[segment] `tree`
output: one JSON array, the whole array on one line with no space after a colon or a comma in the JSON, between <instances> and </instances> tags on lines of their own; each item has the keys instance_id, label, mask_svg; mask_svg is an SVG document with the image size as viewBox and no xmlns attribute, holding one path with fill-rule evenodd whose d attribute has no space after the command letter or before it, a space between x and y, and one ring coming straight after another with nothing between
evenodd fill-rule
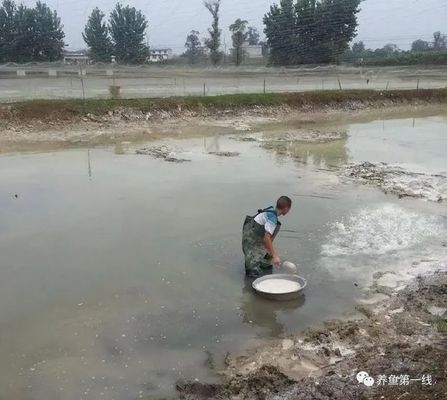
<instances>
[{"instance_id":1,"label":"tree","mask_svg":"<svg viewBox=\"0 0 447 400\"><path fill-rule=\"evenodd\" d=\"M260 35L256 27L248 27L248 39L249 45L259 45L260 43Z\"/></svg>"},{"instance_id":2,"label":"tree","mask_svg":"<svg viewBox=\"0 0 447 400\"><path fill-rule=\"evenodd\" d=\"M216 66L220 61L222 57L222 53L219 51L221 42L221 31L219 28L219 18L220 20L219 12L220 8L221 0L208 0L204 2L204 6L205 6L212 16L212 26L208 30L210 37L204 42L210 51L210 57L212 64Z\"/></svg>"},{"instance_id":3,"label":"tree","mask_svg":"<svg viewBox=\"0 0 447 400\"><path fill-rule=\"evenodd\" d=\"M295 48L297 40L296 39L296 16L295 16L293 0L280 0L280 5L275 4L270 7L270 12L264 16L265 31L264 31L267 37L267 43L270 49L270 55L272 63L279 65L287 65L295 63L296 56L296 52Z\"/></svg>"},{"instance_id":4,"label":"tree","mask_svg":"<svg viewBox=\"0 0 447 400\"><path fill-rule=\"evenodd\" d=\"M298 48L298 61L302 63L326 63L338 61L339 56L349 48L349 44L356 35L357 21L357 14L359 11L360 0L313 0L299 0L297 4Z\"/></svg>"},{"instance_id":5,"label":"tree","mask_svg":"<svg viewBox=\"0 0 447 400\"><path fill-rule=\"evenodd\" d=\"M347 50L352 39L356 36L357 20L357 14L359 10L360 0L297 0L296 4L291 0L281 0L279 6L275 4L270 8L270 12L264 16L265 31L270 49L271 61L275 64L316 63L325 63L337 61L339 56Z\"/></svg>"},{"instance_id":6,"label":"tree","mask_svg":"<svg viewBox=\"0 0 447 400\"><path fill-rule=\"evenodd\" d=\"M382 49L385 54L390 55L399 51L399 49L397 45L392 43L388 43Z\"/></svg>"},{"instance_id":7,"label":"tree","mask_svg":"<svg viewBox=\"0 0 447 400\"><path fill-rule=\"evenodd\" d=\"M14 2L10 0L4 0L0 9L0 62L6 62L12 60L14 56L14 42L16 34L15 18L16 10L16 6Z\"/></svg>"},{"instance_id":8,"label":"tree","mask_svg":"<svg viewBox=\"0 0 447 400\"><path fill-rule=\"evenodd\" d=\"M37 61L54 61L62 58L63 49L65 45L64 40L65 35L63 31L63 27L56 11L53 11L44 3L37 1L36 6L34 9L34 21L35 25L34 40L34 52L33 59Z\"/></svg>"},{"instance_id":9,"label":"tree","mask_svg":"<svg viewBox=\"0 0 447 400\"><path fill-rule=\"evenodd\" d=\"M99 8L95 8L92 12L85 27L84 31L82 34L84 40L88 46L90 57L97 62L110 62L113 51L112 44L108 33L108 29L105 22L103 22L105 15Z\"/></svg>"},{"instance_id":10,"label":"tree","mask_svg":"<svg viewBox=\"0 0 447 400\"><path fill-rule=\"evenodd\" d=\"M442 33L438 31L433 34L434 39L433 44L433 50L438 51L447 50L447 38L441 34Z\"/></svg>"},{"instance_id":11,"label":"tree","mask_svg":"<svg viewBox=\"0 0 447 400\"><path fill-rule=\"evenodd\" d=\"M199 59L203 56L203 51L201 42L199 38L200 32L193 30L187 35L185 46L186 50L184 54L189 60L190 63L193 64L197 63Z\"/></svg>"},{"instance_id":12,"label":"tree","mask_svg":"<svg viewBox=\"0 0 447 400\"><path fill-rule=\"evenodd\" d=\"M232 32L233 51L233 55L236 66L240 65L243 59L243 45L245 41L246 41L248 37L248 33L246 32L246 28L248 23L249 22L245 20L237 19L229 28L230 32Z\"/></svg>"},{"instance_id":13,"label":"tree","mask_svg":"<svg viewBox=\"0 0 447 400\"><path fill-rule=\"evenodd\" d=\"M22 62L28 62L33 60L34 56L34 49L36 38L35 14L33 9L27 7L22 4L17 9L14 16L14 21L15 33L13 43L13 55L11 56L9 61Z\"/></svg>"},{"instance_id":14,"label":"tree","mask_svg":"<svg viewBox=\"0 0 447 400\"><path fill-rule=\"evenodd\" d=\"M134 64L145 63L149 54L149 49L145 42L145 33L148 26L148 21L144 15L133 7L128 6L124 7L119 3L117 3L114 10L110 13L109 27L108 27L112 40L117 61Z\"/></svg>"},{"instance_id":15,"label":"tree","mask_svg":"<svg viewBox=\"0 0 447 400\"><path fill-rule=\"evenodd\" d=\"M64 38L65 36L61 22L56 12L51 10L45 3L38 1L34 8L29 8L23 5L16 7L15 3L11 0L4 0L0 9L0 60L3 62L11 61L18 62L41 61L54 61L61 58L64 46Z\"/></svg>"},{"instance_id":16,"label":"tree","mask_svg":"<svg viewBox=\"0 0 447 400\"><path fill-rule=\"evenodd\" d=\"M425 52L429 50L430 50L430 43L426 41L420 39L418 40L417 40L412 43L411 50L413 52Z\"/></svg>"},{"instance_id":17,"label":"tree","mask_svg":"<svg viewBox=\"0 0 447 400\"><path fill-rule=\"evenodd\" d=\"M364 53L366 49L364 44L363 41L361 41L353 44L352 49L352 53L356 55Z\"/></svg>"}]
</instances>

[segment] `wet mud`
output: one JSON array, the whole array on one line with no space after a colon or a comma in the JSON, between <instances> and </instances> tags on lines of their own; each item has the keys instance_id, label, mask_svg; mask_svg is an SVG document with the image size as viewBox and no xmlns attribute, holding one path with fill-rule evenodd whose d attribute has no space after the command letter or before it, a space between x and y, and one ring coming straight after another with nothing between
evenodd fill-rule
<instances>
[{"instance_id":1,"label":"wet mud","mask_svg":"<svg viewBox=\"0 0 447 400\"><path fill-rule=\"evenodd\" d=\"M304 128L290 130L279 139L284 143L292 141L299 143L322 143L342 137L342 132L318 129L317 125L354 121L366 121L385 117L394 118L398 115L436 115L446 110L438 101L419 101L409 104L405 101L386 101L370 99L364 104L349 100L325 106L318 105L297 107L285 103L272 106L257 106L209 108L202 106L195 109L184 107L180 103L175 106L171 105L165 109L154 106L150 109L140 110L136 108L120 106L108 111L98 112L91 111L81 115L74 114L72 109L58 111L53 104L49 107L34 103L23 109L19 106L9 105L0 106L0 153L29 150L40 150L115 144L125 140L135 142L170 138L186 138L240 132L240 141L256 141L257 137L245 136L244 132L255 132L266 127L300 123Z\"/></svg>"},{"instance_id":2,"label":"wet mud","mask_svg":"<svg viewBox=\"0 0 447 400\"><path fill-rule=\"evenodd\" d=\"M432 202L414 202L430 209L445 207L446 181L440 162L440 174L424 173L389 164L357 161L376 157L349 158L349 132L345 126L320 127L315 125L316 115L270 130L269 124L279 124L277 117L229 116L222 118L176 120L169 114L156 123L151 115L112 114L99 121L92 115L79 127L74 142L67 129L66 141L61 139L55 126L52 131L42 132L41 140L87 145L110 141L118 144L114 152L125 156L113 158L113 163L128 162L135 166L129 176L134 176L152 162L152 177L164 176L163 163L153 162L151 158L172 162L201 161L183 165L193 171L189 176L201 176L206 182L207 176L199 168L212 174L212 183L216 185L216 170L201 167L206 160L233 168L250 159L247 155L265 149L283 162L292 161L282 173L291 172L295 166L303 167L291 177L294 189L298 178L300 193L295 194L304 205L295 226L301 226L307 198L321 202L315 213L309 213L313 224L320 213L340 204L349 209L345 216L340 215L332 224L320 227L326 234L319 245L312 248L313 241L306 242L297 254L303 256L306 249L315 254L321 250L321 263L331 274L353 273L352 290L359 290L364 286L354 267L360 264L368 277L367 269L375 271L369 297L357 305L355 319L331 321L291 336L281 336L299 331L302 327L286 331L274 308L267 311L253 301L251 290L244 288L240 308L243 313L243 324L264 326L271 331L260 347L243 353L235 352L225 357L225 368L217 367L212 354L206 359L207 368L221 378L221 383L206 381L207 374L196 374L197 359L190 363L187 371L193 371L197 379L177 381L177 394L184 399L325 399L445 399L447 390L446 382L447 280L444 261L429 262L431 268L404 260L394 261L387 272L377 270L387 255L405 256L405 251L412 248L421 257L436 257L433 250L446 245L442 215L426 216L405 210L395 204L369 204L373 191L385 202L384 195L373 186L391 194L386 200L395 203L405 203L396 196L426 199ZM379 376L408 376L418 380L424 373L432 376L433 384L422 385L421 381L412 381L410 385L376 385L368 387L356 381L358 371L366 371L378 381ZM187 151L173 145L150 145L151 140L169 137L183 138L201 136L205 139ZM160 317L160 332L164 334L167 325L174 324L172 338L178 334L178 315L185 319L185 310L177 310L165 320ZM148 353L145 372L155 377L156 359L164 360L167 354L162 347L160 353ZM415 279L405 287L401 285L399 267L406 271L416 271L425 277ZM344 188L340 183L340 177L351 182L350 189L364 193L354 201L343 197ZM265 181L274 181L273 167L269 164L262 172L252 176L251 181L258 175L262 177L258 187ZM230 131L240 143L230 140L219 146L219 135ZM150 185L144 180L125 193L137 192ZM209 246L211 255L202 273L206 273L214 260L215 248ZM191 335L197 337L211 328L204 324ZM20 131L17 135L31 141L35 134ZM115 337L125 338L121 335L110 336L110 348L116 352ZM144 147L133 146L130 139L144 139ZM195 199L190 197L191 207L188 212L193 216L196 209ZM170 354L176 360L181 358L178 345ZM194 180L188 183L202 190L207 186ZM136 202L138 211L136 227L140 226L141 204ZM164 204L170 196L163 196L153 204ZM236 285L231 280L221 296ZM96 377L99 367L91 364L90 369ZM88 177L92 177L89 151L88 156ZM43 386L45 382L38 375L34 382ZM228 329L238 334L238 322ZM206 143L206 135L215 134L211 143ZM136 236L135 243L148 233L144 231ZM161 181L155 180L152 187L163 187ZM366 265L369 258L377 260L377 264ZM147 335L148 327L142 324L141 332ZM93 157L93 177L98 160ZM174 175L185 168L171 168ZM437 271L432 277L427 276L427 270ZM174 258L163 263L175 266ZM192 291L185 288L183 294L186 298ZM125 378L131 381L136 369ZM325 222L335 216L323 215ZM155 272L151 271L150 281L154 282ZM302 317L294 315L286 318L296 320ZM188 194L183 193L183 202L188 201ZM171 281L162 277L161 281L171 285ZM84 298L76 304L84 308ZM235 193L245 188L244 181ZM288 238L297 239L291 230ZM108 230L117 231L118 223ZM213 321L212 328L222 329ZM156 247L147 254L153 257ZM97 238L92 236L91 242L96 244ZM146 315L144 322L154 319ZM215 187L210 198L215 199ZM306 187L306 179L313 184ZM128 293L136 292L132 286ZM107 226L108 217L102 222ZM309 270L302 275L313 273Z\"/></svg>"},{"instance_id":3,"label":"wet mud","mask_svg":"<svg viewBox=\"0 0 447 400\"><path fill-rule=\"evenodd\" d=\"M447 391L447 380L445 374L447 363L445 356L447 341L445 322L447 307L447 272L439 271L430 276L417 278L404 289L390 293L385 299L373 304L365 304L360 308L363 312L363 318L354 320L325 322L321 327L309 329L298 335L275 341L244 355L227 358L227 368L221 372L224 383L218 385L178 382L177 389L182 399L256 399L275 400L300 399L304 400L353 399L443 399ZM357 381L356 376L359 371L367 371L375 383L369 387Z\"/></svg>"},{"instance_id":4,"label":"wet mud","mask_svg":"<svg viewBox=\"0 0 447 400\"><path fill-rule=\"evenodd\" d=\"M433 175L409 171L401 167L389 165L385 163L380 163L376 164L369 162L360 163L348 165L342 169L342 175L359 183L376 186L386 193L391 193L396 195L400 198L409 197L420 198L436 202L442 202L447 200L447 176L439 174Z\"/></svg>"},{"instance_id":5,"label":"wet mud","mask_svg":"<svg viewBox=\"0 0 447 400\"><path fill-rule=\"evenodd\" d=\"M162 159L167 162L180 163L192 161L184 158L179 158L177 155L178 152L179 151L164 145L160 146L150 146L141 148L136 150L135 153L138 155L148 155L154 158Z\"/></svg>"},{"instance_id":6,"label":"wet mud","mask_svg":"<svg viewBox=\"0 0 447 400\"><path fill-rule=\"evenodd\" d=\"M215 151L213 152L209 152L209 154L221 157L236 157L240 155L240 153L239 152L223 151Z\"/></svg>"}]
</instances>

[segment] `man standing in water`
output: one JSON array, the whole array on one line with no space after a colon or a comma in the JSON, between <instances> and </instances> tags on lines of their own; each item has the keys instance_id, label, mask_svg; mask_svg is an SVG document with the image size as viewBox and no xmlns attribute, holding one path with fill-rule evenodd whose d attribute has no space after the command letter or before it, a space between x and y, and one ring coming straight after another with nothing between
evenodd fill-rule
<instances>
[{"instance_id":1,"label":"man standing in water","mask_svg":"<svg viewBox=\"0 0 447 400\"><path fill-rule=\"evenodd\" d=\"M254 217L247 216L243 226L242 243L242 247L245 258L245 263L246 275L249 277L257 277L264 274L270 273L272 269L272 265L280 266L281 262L280 256L273 245L273 241L280 230L281 224L278 220L278 217L287 214L292 206L292 202L290 198L286 196L282 196L277 200L276 208L272 206L258 212Z\"/></svg>"}]
</instances>

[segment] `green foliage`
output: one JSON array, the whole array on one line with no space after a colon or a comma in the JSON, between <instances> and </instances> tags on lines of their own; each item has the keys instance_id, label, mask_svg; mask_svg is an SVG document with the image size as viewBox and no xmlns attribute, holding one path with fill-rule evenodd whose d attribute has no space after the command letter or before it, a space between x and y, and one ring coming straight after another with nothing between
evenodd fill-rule
<instances>
[{"instance_id":1,"label":"green foliage","mask_svg":"<svg viewBox=\"0 0 447 400\"><path fill-rule=\"evenodd\" d=\"M108 33L108 29L105 22L103 21L105 14L96 7L92 12L85 27L85 29L82 35L84 40L89 48L89 54L93 61L98 62L110 62L113 54L113 47Z\"/></svg>"},{"instance_id":2,"label":"green foliage","mask_svg":"<svg viewBox=\"0 0 447 400\"><path fill-rule=\"evenodd\" d=\"M420 39L415 41L414 41L411 48L412 52L422 52L429 51L430 49L430 43L427 41L425 41Z\"/></svg>"},{"instance_id":3,"label":"green foliage","mask_svg":"<svg viewBox=\"0 0 447 400\"><path fill-rule=\"evenodd\" d=\"M269 13L264 16L265 31L264 31L267 37L267 42L270 49L270 56L272 64L281 65L291 65L296 63L297 26L296 17L294 7L294 0L280 0L279 6L276 4L272 5Z\"/></svg>"},{"instance_id":4,"label":"green foliage","mask_svg":"<svg viewBox=\"0 0 447 400\"><path fill-rule=\"evenodd\" d=\"M362 54L365 50L366 49L364 43L361 41L353 44L352 49L352 53L355 54Z\"/></svg>"},{"instance_id":5,"label":"green foliage","mask_svg":"<svg viewBox=\"0 0 447 400\"><path fill-rule=\"evenodd\" d=\"M447 42L444 46L445 36L436 31L433 37L433 42L429 42L421 40L417 40L413 43L410 51L402 51L394 44L390 43L381 48L373 50L360 46L356 42L343 56L343 61L361 65L374 65L378 66L383 65L443 65L447 64Z\"/></svg>"},{"instance_id":6,"label":"green foliage","mask_svg":"<svg viewBox=\"0 0 447 400\"><path fill-rule=\"evenodd\" d=\"M187 36L185 44L186 51L184 52L184 56L188 59L191 64L196 64L202 59L204 55L202 45L198 35L200 34L198 31L192 30Z\"/></svg>"},{"instance_id":7,"label":"green foliage","mask_svg":"<svg viewBox=\"0 0 447 400\"><path fill-rule=\"evenodd\" d=\"M63 27L61 21L56 12L51 10L45 3L38 1L34 10L35 29L34 36L35 41L34 52L34 60L41 61L54 61L61 58L64 46L64 40L65 35L63 31Z\"/></svg>"},{"instance_id":8,"label":"green foliage","mask_svg":"<svg viewBox=\"0 0 447 400\"><path fill-rule=\"evenodd\" d=\"M256 27L248 27L248 39L249 45L259 45L260 43L260 35Z\"/></svg>"},{"instance_id":9,"label":"green foliage","mask_svg":"<svg viewBox=\"0 0 447 400\"><path fill-rule=\"evenodd\" d=\"M12 43L12 53L8 61L25 62L33 61L34 55L34 47L36 40L35 29L36 31L36 25L34 15L34 10L23 5L20 5L16 10L14 17L14 39Z\"/></svg>"},{"instance_id":10,"label":"green foliage","mask_svg":"<svg viewBox=\"0 0 447 400\"><path fill-rule=\"evenodd\" d=\"M18 62L41 61L54 61L61 58L64 45L64 36L63 27L56 11L52 11L46 4L39 1L38 0L34 8L29 8L23 5L17 7L12 0L4 0L0 8L0 62L6 62L11 61Z\"/></svg>"},{"instance_id":11,"label":"green foliage","mask_svg":"<svg viewBox=\"0 0 447 400\"><path fill-rule=\"evenodd\" d=\"M233 54L234 61L237 67L242 63L244 54L243 53L243 43L248 39L248 34L246 30L248 22L249 21L238 19L229 27L230 32L232 32Z\"/></svg>"},{"instance_id":12,"label":"green foliage","mask_svg":"<svg viewBox=\"0 0 447 400\"><path fill-rule=\"evenodd\" d=\"M408 65L447 65L447 52L430 52L426 53L400 52L391 55L383 56L378 56L373 53L371 57L365 58L361 61L355 61L356 64L379 66Z\"/></svg>"},{"instance_id":13,"label":"green foliage","mask_svg":"<svg viewBox=\"0 0 447 400\"><path fill-rule=\"evenodd\" d=\"M221 31L219 28L219 18L220 20L219 12L220 8L221 0L208 0L204 2L204 5L211 14L213 19L212 26L208 30L210 37L206 39L205 44L210 51L210 59L213 65L218 65L222 58L222 53L219 51L221 43Z\"/></svg>"},{"instance_id":14,"label":"green foliage","mask_svg":"<svg viewBox=\"0 0 447 400\"><path fill-rule=\"evenodd\" d=\"M15 21L16 7L13 1L9 0L4 0L0 9L0 62L6 62L12 60L14 56L14 52L15 48L14 44L15 32Z\"/></svg>"},{"instance_id":15,"label":"green foliage","mask_svg":"<svg viewBox=\"0 0 447 400\"><path fill-rule=\"evenodd\" d=\"M113 42L115 56L118 62L134 64L145 63L149 55L149 49L145 42L145 33L148 26L148 21L144 15L133 7L128 6L124 7L118 2L110 15L109 26L108 28Z\"/></svg>"},{"instance_id":16,"label":"green foliage","mask_svg":"<svg viewBox=\"0 0 447 400\"><path fill-rule=\"evenodd\" d=\"M443 36L440 31L438 31L433 34L433 50L438 51L442 51L447 50L447 38L444 34Z\"/></svg>"},{"instance_id":17,"label":"green foliage","mask_svg":"<svg viewBox=\"0 0 447 400\"><path fill-rule=\"evenodd\" d=\"M328 63L337 61L340 55L344 53L348 47L349 42L355 37L360 0L296 0L281 0L279 5L271 5L270 12L264 16L265 31L270 49L271 63L278 65L288 65L310 63Z\"/></svg>"}]
</instances>

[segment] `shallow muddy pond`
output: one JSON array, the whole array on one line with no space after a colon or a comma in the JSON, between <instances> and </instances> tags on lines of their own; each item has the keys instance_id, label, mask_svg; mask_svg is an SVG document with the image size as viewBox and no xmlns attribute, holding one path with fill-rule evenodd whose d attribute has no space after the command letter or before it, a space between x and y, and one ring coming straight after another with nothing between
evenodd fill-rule
<instances>
[{"instance_id":1,"label":"shallow muddy pond","mask_svg":"<svg viewBox=\"0 0 447 400\"><path fill-rule=\"evenodd\" d=\"M447 118L440 117L380 121L333 127L346 134L340 140L316 144L279 140L265 147L265 141L281 137L281 129L255 135L262 141L237 141L239 135L164 141L190 162L177 164L134 153L137 147L130 144L109 148L81 149L49 153L1 155L0 165L0 399L130 399L175 396L175 382L179 379L216 380L215 370L223 367L225 354L256 345L269 338L283 336L353 310L354 302L363 296L376 271L393 271L397 282L421 262L445 258L447 224L445 204L415 199L401 199L372 187L341 180L338 171L345 163L361 161L396 163L415 172L447 173ZM241 228L244 217L270 205L281 194L289 194L294 202L292 211L283 221L283 229L276 242L283 258L299 264L299 273L310 281L302 300L278 304L255 296L245 282L241 248ZM239 152L239 156L223 158L209 152Z\"/></svg>"}]
</instances>

